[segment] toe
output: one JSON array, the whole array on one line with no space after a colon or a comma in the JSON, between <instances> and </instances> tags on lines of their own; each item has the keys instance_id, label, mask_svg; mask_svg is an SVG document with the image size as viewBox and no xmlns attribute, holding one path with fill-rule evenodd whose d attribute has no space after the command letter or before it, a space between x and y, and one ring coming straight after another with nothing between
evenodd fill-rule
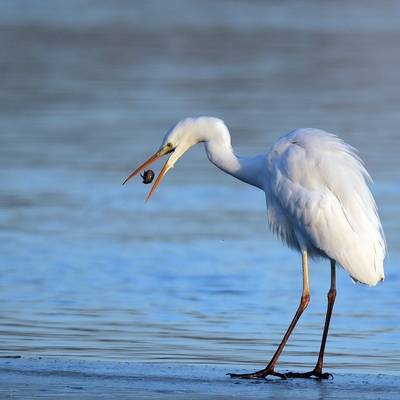
<instances>
[{"instance_id":1,"label":"toe","mask_svg":"<svg viewBox=\"0 0 400 400\"><path fill-rule=\"evenodd\" d=\"M333 379L333 375L330 373L321 373L316 375L316 377L319 379Z\"/></svg>"},{"instance_id":2,"label":"toe","mask_svg":"<svg viewBox=\"0 0 400 400\"><path fill-rule=\"evenodd\" d=\"M270 375L279 377L282 379L286 379L286 374L279 373L269 369L265 369L252 373L242 374L230 373L226 374L228 375L232 378L243 379L264 379L268 376Z\"/></svg>"},{"instance_id":3,"label":"toe","mask_svg":"<svg viewBox=\"0 0 400 400\"><path fill-rule=\"evenodd\" d=\"M232 373L228 373L229 376L234 379L264 379L265 377L260 374L255 373L241 374Z\"/></svg>"},{"instance_id":4,"label":"toe","mask_svg":"<svg viewBox=\"0 0 400 400\"><path fill-rule=\"evenodd\" d=\"M286 378L301 378L306 379L310 378L323 379L333 379L333 375L329 373L324 373L317 371L313 370L311 371L302 373L296 372L288 372L285 374Z\"/></svg>"}]
</instances>

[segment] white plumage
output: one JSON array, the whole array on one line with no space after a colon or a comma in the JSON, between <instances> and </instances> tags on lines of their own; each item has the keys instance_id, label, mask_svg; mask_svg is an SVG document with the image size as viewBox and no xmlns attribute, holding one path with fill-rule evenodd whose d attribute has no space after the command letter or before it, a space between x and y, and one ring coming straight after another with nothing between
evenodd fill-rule
<instances>
[{"instance_id":1,"label":"white plumage","mask_svg":"<svg viewBox=\"0 0 400 400\"><path fill-rule=\"evenodd\" d=\"M198 143L203 142L210 161L223 171L247 183L264 190L267 204L267 218L272 231L289 246L299 251L302 257L303 289L299 307L272 359L264 369L248 374L230 374L232 378L261 379L273 374L282 378L293 377L327 379L332 375L322 372L325 347L336 293L336 263L340 264L354 280L372 286L384 279L383 263L386 249L384 235L374 199L368 187L371 178L353 148L334 135L320 130L308 128L295 130L281 137L267 154L251 157L239 157L234 154L228 129L222 120L211 117L185 118L172 127L167 133L159 150L127 177L124 183L159 158L171 153L147 196L148 200L167 172L188 149ZM318 360L314 369L305 373L278 373L274 369L289 337L310 300L308 256L329 258L331 267L331 282L324 328Z\"/></svg>"},{"instance_id":2,"label":"white plumage","mask_svg":"<svg viewBox=\"0 0 400 400\"><path fill-rule=\"evenodd\" d=\"M307 128L295 130L281 137L267 155L267 175L264 188L266 193L268 221L273 232L291 247L298 249L306 248L311 256L323 255L337 261L350 275L355 280L372 286L384 279L383 262L385 255L385 241L375 202L368 187L371 178L353 148L334 135L320 130Z\"/></svg>"}]
</instances>

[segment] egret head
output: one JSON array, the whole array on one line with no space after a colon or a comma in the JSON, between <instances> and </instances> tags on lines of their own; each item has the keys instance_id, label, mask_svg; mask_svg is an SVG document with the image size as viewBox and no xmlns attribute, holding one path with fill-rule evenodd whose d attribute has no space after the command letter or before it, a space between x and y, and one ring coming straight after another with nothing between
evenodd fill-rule
<instances>
[{"instance_id":1,"label":"egret head","mask_svg":"<svg viewBox=\"0 0 400 400\"><path fill-rule=\"evenodd\" d=\"M186 118L173 126L167 133L164 138L159 150L155 153L128 176L123 183L124 184L158 159L166 155L171 154L162 168L146 198L146 202L149 199L161 182L166 173L171 169L179 158L191 147L200 141L197 135L193 134L193 129L198 119Z\"/></svg>"}]
</instances>

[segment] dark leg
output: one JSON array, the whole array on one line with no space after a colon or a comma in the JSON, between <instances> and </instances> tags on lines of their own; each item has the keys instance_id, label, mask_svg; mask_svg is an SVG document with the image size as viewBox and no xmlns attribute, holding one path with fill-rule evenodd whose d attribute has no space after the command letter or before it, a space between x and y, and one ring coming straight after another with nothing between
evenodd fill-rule
<instances>
[{"instance_id":1,"label":"dark leg","mask_svg":"<svg viewBox=\"0 0 400 400\"><path fill-rule=\"evenodd\" d=\"M302 254L303 282L303 290L300 304L292 321L283 338L274 355L268 365L263 369L259 371L253 373L243 374L238 374L232 373L228 374L231 378L254 379L262 379L269 375L272 375L280 377L284 379L286 378L286 374L278 373L274 371L275 366L295 326L301 315L308 305L310 300L309 282L308 269L308 262L307 251L303 251Z\"/></svg>"},{"instance_id":2,"label":"dark leg","mask_svg":"<svg viewBox=\"0 0 400 400\"><path fill-rule=\"evenodd\" d=\"M306 378L315 377L321 379L328 379L332 377L332 375L328 373L322 373L323 365L323 361L326 342L333 308L336 296L336 278L335 261L331 259L331 285L330 289L328 293L328 302L324 328L321 344L318 360L315 368L311 371L304 373L294 373L290 372L286 374L287 377L300 378Z\"/></svg>"}]
</instances>

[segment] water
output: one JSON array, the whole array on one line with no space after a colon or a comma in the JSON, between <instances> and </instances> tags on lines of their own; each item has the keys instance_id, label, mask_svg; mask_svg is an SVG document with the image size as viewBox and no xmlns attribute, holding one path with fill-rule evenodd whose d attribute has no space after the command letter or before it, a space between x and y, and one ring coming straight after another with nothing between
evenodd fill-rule
<instances>
[{"instance_id":1,"label":"water","mask_svg":"<svg viewBox=\"0 0 400 400\"><path fill-rule=\"evenodd\" d=\"M9 1L0 4L0 184L0 336L0 355L43 356L86 359L149 362L228 364L227 370L241 363L251 369L268 361L297 307L301 288L299 256L282 246L266 229L264 194L230 178L209 164L200 146L183 157L148 204L142 204L148 188L137 181L123 188L120 183L136 165L157 149L168 126L184 116L206 114L222 117L230 127L237 154L254 154L267 150L280 134L301 126L321 127L337 133L358 149L376 182L374 188L389 246L385 283L373 289L353 284L343 270L338 273L338 294L326 356L327 367L337 371L400 374L399 273L400 249L397 233L400 227L399 102L398 43L400 7L397 2L369 3L360 9L358 1L340 3L245 2L177 1L165 8L165 2ZM329 284L328 263L311 264L312 302L283 353L281 367L293 368L314 363L319 346Z\"/></svg>"}]
</instances>

